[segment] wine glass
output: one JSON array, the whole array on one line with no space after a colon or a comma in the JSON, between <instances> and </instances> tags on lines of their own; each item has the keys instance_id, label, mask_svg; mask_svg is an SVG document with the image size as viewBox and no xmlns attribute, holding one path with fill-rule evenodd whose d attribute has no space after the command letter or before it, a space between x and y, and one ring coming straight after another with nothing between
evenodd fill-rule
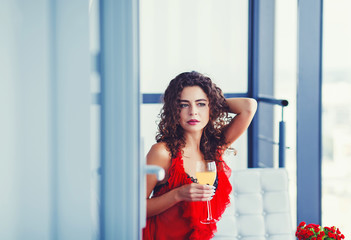
<instances>
[{"instance_id":1,"label":"wine glass","mask_svg":"<svg viewBox=\"0 0 351 240\"><path fill-rule=\"evenodd\" d=\"M212 160L206 160L205 163L201 161L202 162L197 162L196 173L196 177L199 184L212 185L214 184L216 177L217 172L216 167L216 162ZM208 224L215 223L218 221L212 218L211 206L210 201L207 201L207 218L199 221L203 224Z\"/></svg>"}]
</instances>

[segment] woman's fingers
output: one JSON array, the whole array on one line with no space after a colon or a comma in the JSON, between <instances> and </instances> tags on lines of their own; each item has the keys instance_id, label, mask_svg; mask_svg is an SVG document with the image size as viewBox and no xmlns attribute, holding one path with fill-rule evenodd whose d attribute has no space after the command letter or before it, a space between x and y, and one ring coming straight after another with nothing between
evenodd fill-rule
<instances>
[{"instance_id":1,"label":"woman's fingers","mask_svg":"<svg viewBox=\"0 0 351 240\"><path fill-rule=\"evenodd\" d=\"M207 191L209 189L211 193L211 200L215 194L216 190L216 187L209 185L203 185L197 184L203 187L201 188Z\"/></svg>"},{"instance_id":2,"label":"woman's fingers","mask_svg":"<svg viewBox=\"0 0 351 240\"><path fill-rule=\"evenodd\" d=\"M195 183L191 183L193 184L188 184L181 187L179 194L180 194L182 199L186 201L206 201L211 199L214 194L214 188L213 186L197 184Z\"/></svg>"},{"instance_id":3,"label":"woman's fingers","mask_svg":"<svg viewBox=\"0 0 351 240\"><path fill-rule=\"evenodd\" d=\"M208 195L201 194L197 195L191 195L185 198L184 200L187 201L208 201L212 199L212 197L209 193Z\"/></svg>"},{"instance_id":4,"label":"woman's fingers","mask_svg":"<svg viewBox=\"0 0 351 240\"><path fill-rule=\"evenodd\" d=\"M214 189L212 197L215 195L216 191L216 187L212 186L214 187Z\"/></svg>"}]
</instances>

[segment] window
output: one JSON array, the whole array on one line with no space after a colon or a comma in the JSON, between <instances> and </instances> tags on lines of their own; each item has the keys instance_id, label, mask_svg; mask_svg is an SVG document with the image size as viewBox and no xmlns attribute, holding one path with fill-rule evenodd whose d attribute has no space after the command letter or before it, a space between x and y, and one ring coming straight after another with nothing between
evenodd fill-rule
<instances>
[{"instance_id":1,"label":"window","mask_svg":"<svg viewBox=\"0 0 351 240\"><path fill-rule=\"evenodd\" d=\"M290 201L292 217L292 223L296 225L296 139L296 91L297 81L296 77L297 67L297 1L281 0L283 1L276 1L275 30L275 53L274 76L274 96L279 99L285 99L289 101L288 107L284 108L284 120L286 123L286 145L289 149L286 149L286 168L288 172L289 178ZM275 129L278 129L279 123L282 119L282 107L275 107L274 120L274 125ZM276 144L274 156L275 158L274 165L278 167L278 147ZM275 136L276 142L279 138L278 131L275 131Z\"/></svg>"},{"instance_id":2,"label":"window","mask_svg":"<svg viewBox=\"0 0 351 240\"><path fill-rule=\"evenodd\" d=\"M193 0L189 1L169 0L140 0L140 80L142 93L163 93L171 79L181 72L194 70L206 74L226 93L247 93L248 49L248 1L234 0L215 1L211 0ZM146 153L154 142L157 128L156 119L161 108L161 104L143 104L141 108L141 135L144 140ZM239 152L240 163L234 168L246 167L247 142L245 134L234 146Z\"/></svg>"},{"instance_id":3,"label":"window","mask_svg":"<svg viewBox=\"0 0 351 240\"><path fill-rule=\"evenodd\" d=\"M322 179L322 224L328 226L338 226L347 240L351 235L351 225L349 218L351 211L351 189L349 183L351 180L351 165L350 161L351 157L351 94L351 48L350 44L351 38L351 17L348 11L351 7L351 3L346 0L336 0L338 1L325 0L323 10L323 74L322 97Z\"/></svg>"}]
</instances>

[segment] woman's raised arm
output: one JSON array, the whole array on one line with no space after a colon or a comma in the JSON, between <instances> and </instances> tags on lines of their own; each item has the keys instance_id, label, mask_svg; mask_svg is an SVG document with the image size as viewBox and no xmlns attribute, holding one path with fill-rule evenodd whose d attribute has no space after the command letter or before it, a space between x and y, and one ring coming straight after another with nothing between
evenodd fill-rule
<instances>
[{"instance_id":1,"label":"woman's raised arm","mask_svg":"<svg viewBox=\"0 0 351 240\"><path fill-rule=\"evenodd\" d=\"M251 122L257 109L257 103L255 99L249 98L230 98L226 99L230 112L236 114L236 115L229 124L229 125L226 129L225 135L227 146L229 146L242 135L245 130L247 129Z\"/></svg>"}]
</instances>

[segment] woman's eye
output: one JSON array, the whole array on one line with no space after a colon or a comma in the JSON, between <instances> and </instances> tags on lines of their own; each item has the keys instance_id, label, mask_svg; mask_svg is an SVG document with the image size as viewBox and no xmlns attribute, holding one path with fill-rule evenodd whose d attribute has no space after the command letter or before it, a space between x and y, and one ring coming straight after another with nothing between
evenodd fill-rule
<instances>
[{"instance_id":1,"label":"woman's eye","mask_svg":"<svg viewBox=\"0 0 351 240\"><path fill-rule=\"evenodd\" d=\"M180 104L180 108L184 108L188 106L188 104Z\"/></svg>"},{"instance_id":2,"label":"woman's eye","mask_svg":"<svg viewBox=\"0 0 351 240\"><path fill-rule=\"evenodd\" d=\"M203 107L207 105L204 103L198 103L198 106Z\"/></svg>"}]
</instances>

